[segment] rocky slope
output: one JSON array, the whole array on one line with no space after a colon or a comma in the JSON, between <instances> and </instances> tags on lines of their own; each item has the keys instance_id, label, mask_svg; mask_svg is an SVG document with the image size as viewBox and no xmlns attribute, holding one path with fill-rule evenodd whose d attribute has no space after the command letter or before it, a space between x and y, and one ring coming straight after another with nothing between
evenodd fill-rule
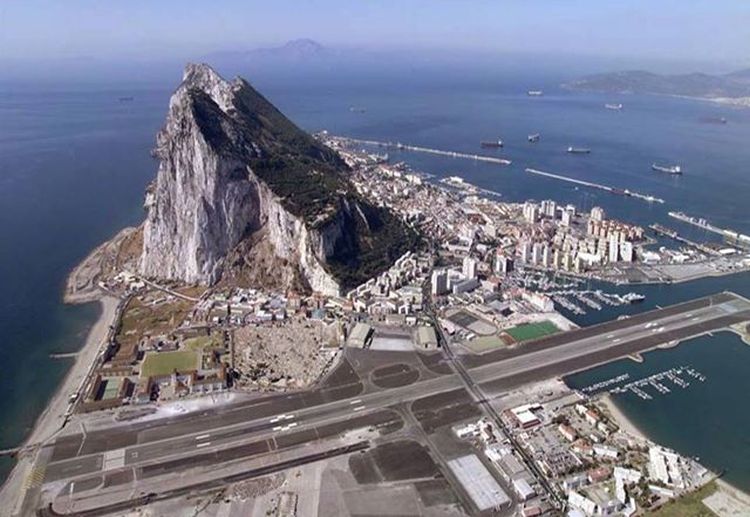
<instances>
[{"instance_id":1,"label":"rocky slope","mask_svg":"<svg viewBox=\"0 0 750 517\"><path fill-rule=\"evenodd\" d=\"M207 65L187 65L183 81L171 98L166 123L157 138L156 156L161 160L157 177L146 196L147 217L144 226L141 271L145 276L213 285L230 271L235 279L244 277L236 268L251 267L253 262L262 258L269 271L279 270L269 281L276 287L302 287L328 294L338 293L342 287L351 287L383 269L415 242L415 235L388 211L377 207L358 197L346 178L347 168L338 155L298 128L243 79L227 82ZM262 248L264 256L246 259ZM253 281L264 282L255 274Z\"/></svg>"}]
</instances>

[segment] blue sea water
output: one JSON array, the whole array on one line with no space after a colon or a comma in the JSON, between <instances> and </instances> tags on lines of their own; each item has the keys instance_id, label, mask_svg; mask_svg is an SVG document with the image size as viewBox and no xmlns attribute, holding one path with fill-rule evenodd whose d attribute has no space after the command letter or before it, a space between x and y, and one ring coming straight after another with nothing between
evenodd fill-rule
<instances>
[{"instance_id":1,"label":"blue sea water","mask_svg":"<svg viewBox=\"0 0 750 517\"><path fill-rule=\"evenodd\" d=\"M750 112L685 99L571 93L557 87L564 77L547 75L505 77L480 71L457 77L446 71L425 75L371 73L369 80L322 74L312 81L258 75L250 77L267 97L305 129L468 152L494 152L478 149L479 140L502 138L507 146L495 153L513 160L511 167L405 152L391 155L436 176L458 175L511 201L550 198L586 209L601 204L611 215L643 225L658 221L696 238L715 238L668 218L668 210L680 210L750 234L747 201L750 197ZM49 358L50 353L77 350L98 313L97 306L62 306L60 297L66 273L96 245L126 225L137 224L143 217L141 205L144 188L155 175L156 164L148 153L165 115L170 91L180 79L147 89L137 86L41 88L0 85L0 361L4 366L0 381L0 448L17 444L24 438L70 364ZM747 445L748 412L743 411L744 372L750 372L750 348L724 332L712 338L702 338L670 351L647 354L645 364L618 362L571 378L577 386L624 369L643 373L672 364L689 363L708 374L708 380L698 389L651 401L617 399L618 404L647 434L681 451L701 456L709 466L728 469L728 480L750 490L750 461L734 449ZM750 295L750 275L738 275L669 286L647 286L637 289L648 297L642 305L593 312L574 319L582 325L727 289ZM590 190L523 172L527 166L654 195L666 200L664 206ZM685 173L681 178L651 172L652 162L682 163ZM591 147L591 155L575 156L564 153L568 145ZM605 102L623 102L620 113L602 108ZM726 116L728 124L709 124L703 118ZM544 97L527 97L526 89L545 89ZM541 132L539 144L527 143L527 134ZM366 107L365 113L350 112L349 106ZM120 96L134 96L133 102L118 102ZM714 431L705 422L716 422ZM7 471L9 459L0 464Z\"/></svg>"}]
</instances>

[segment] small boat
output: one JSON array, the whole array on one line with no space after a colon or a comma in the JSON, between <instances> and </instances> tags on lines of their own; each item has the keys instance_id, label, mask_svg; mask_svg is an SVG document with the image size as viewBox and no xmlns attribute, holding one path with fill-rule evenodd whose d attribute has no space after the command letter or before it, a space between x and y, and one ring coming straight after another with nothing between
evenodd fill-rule
<instances>
[{"instance_id":1,"label":"small boat","mask_svg":"<svg viewBox=\"0 0 750 517\"><path fill-rule=\"evenodd\" d=\"M531 134L527 137L529 142L534 143L539 142L540 138L540 134L538 133L534 133L536 134Z\"/></svg>"},{"instance_id":2,"label":"small boat","mask_svg":"<svg viewBox=\"0 0 750 517\"><path fill-rule=\"evenodd\" d=\"M651 167L654 171L667 173L674 175L682 175L681 167L678 165L661 166L654 163Z\"/></svg>"},{"instance_id":3,"label":"small boat","mask_svg":"<svg viewBox=\"0 0 750 517\"><path fill-rule=\"evenodd\" d=\"M573 154L588 154L592 151L591 150L587 148L583 148L573 147L572 146L567 148L567 152Z\"/></svg>"},{"instance_id":4,"label":"small boat","mask_svg":"<svg viewBox=\"0 0 750 517\"><path fill-rule=\"evenodd\" d=\"M481 141L480 143L481 147L486 148L502 148L504 144L503 144L502 140L499 139L495 141Z\"/></svg>"},{"instance_id":5,"label":"small boat","mask_svg":"<svg viewBox=\"0 0 750 517\"><path fill-rule=\"evenodd\" d=\"M641 302L645 300L645 296L641 294L632 292L628 293L621 297L623 301L629 303L636 303Z\"/></svg>"},{"instance_id":6,"label":"small boat","mask_svg":"<svg viewBox=\"0 0 750 517\"><path fill-rule=\"evenodd\" d=\"M527 93L528 96L541 96L543 95L543 91L541 90L531 90L527 91Z\"/></svg>"},{"instance_id":7,"label":"small boat","mask_svg":"<svg viewBox=\"0 0 750 517\"><path fill-rule=\"evenodd\" d=\"M620 103L608 103L604 105L605 109L620 111L623 107L624 106Z\"/></svg>"}]
</instances>

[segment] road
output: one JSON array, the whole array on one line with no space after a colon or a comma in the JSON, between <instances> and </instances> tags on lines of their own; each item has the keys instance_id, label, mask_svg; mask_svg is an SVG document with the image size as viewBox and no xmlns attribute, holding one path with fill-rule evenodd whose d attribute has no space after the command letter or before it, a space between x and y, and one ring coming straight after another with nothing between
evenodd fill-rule
<instances>
[{"instance_id":1,"label":"road","mask_svg":"<svg viewBox=\"0 0 750 517\"><path fill-rule=\"evenodd\" d=\"M387 408L429 399L449 401L452 394L464 392L464 381L456 374L434 375L410 384L389 388L369 387L346 361L316 390L298 393L266 396L256 400L218 407L201 412L144 422L114 424L109 428L61 437L46 447L48 460L43 484L66 490L72 480L79 484L76 493L99 492L102 486L114 486L119 481L130 485L132 480L181 473L188 467L201 467L208 471L231 459L250 458L266 452L309 442L320 443L325 438L362 427L365 418L372 425L403 425L401 418ZM556 335L519 346L478 356L462 356L461 361L472 382L480 386L481 392L491 397L525 383L566 374L629 355L653 349L659 345L725 328L734 323L750 320L750 302L729 292L619 320ZM196 476L178 476L186 484Z\"/></svg>"}]
</instances>

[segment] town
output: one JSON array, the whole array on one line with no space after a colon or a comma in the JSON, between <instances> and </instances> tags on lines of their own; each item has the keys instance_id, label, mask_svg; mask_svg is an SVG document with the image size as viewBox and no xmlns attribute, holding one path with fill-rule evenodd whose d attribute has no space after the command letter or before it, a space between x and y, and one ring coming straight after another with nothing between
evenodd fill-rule
<instances>
[{"instance_id":1,"label":"town","mask_svg":"<svg viewBox=\"0 0 750 517\"><path fill-rule=\"evenodd\" d=\"M80 421L88 413L110 413L133 419L176 403L198 405L203 398L229 400L242 394L288 392L313 388L353 352L434 354L449 343L452 351L479 364L494 353L516 354L526 344L578 328L569 316L639 302L645 297L634 291L623 294L588 287L591 280L642 284L645 268L686 267L698 263L728 269L748 267L740 253L709 253L710 249L648 250L656 241L643 228L607 217L601 206L584 213L572 205L561 206L552 200L509 204L455 176L436 182L401 163L391 164L384 155L352 148L347 140L320 133L317 138L338 151L352 169L352 182L362 195L395 211L424 237L422 246L399 257L388 270L339 296L268 291L261 288L220 286L209 288L157 282L125 269L113 269L97 278L97 289L120 299L117 322L81 390L70 397L67 418ZM541 515L568 507L574 515L634 515L709 483L716 475L693 461L618 427L604 392L573 391L556 379L521 386L500 402L498 420L468 411L463 422L440 431L469 453L446 463L478 511L505 511L517 506L524 516ZM609 390L610 394L630 391L642 397L641 382ZM415 372L406 367L387 375L412 377Z\"/></svg>"}]
</instances>

